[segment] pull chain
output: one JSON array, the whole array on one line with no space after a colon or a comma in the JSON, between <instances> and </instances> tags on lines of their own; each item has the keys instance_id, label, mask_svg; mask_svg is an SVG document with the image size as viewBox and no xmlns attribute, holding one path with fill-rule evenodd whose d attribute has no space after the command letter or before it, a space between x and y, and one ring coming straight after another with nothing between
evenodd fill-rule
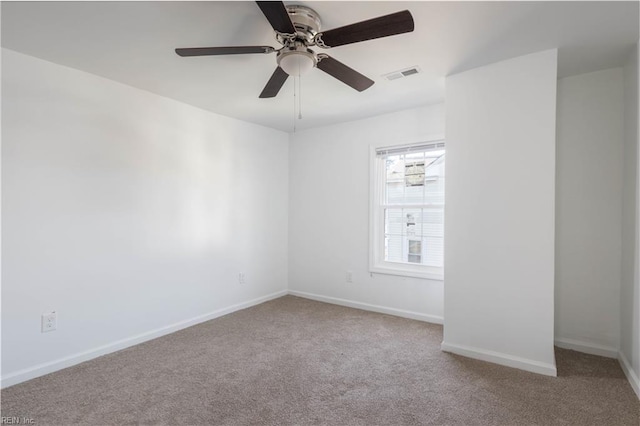
<instances>
[{"instance_id":1,"label":"pull chain","mask_svg":"<svg viewBox=\"0 0 640 426\"><path fill-rule=\"evenodd\" d=\"M302 119L302 115L301 88L301 81L300 64L298 64L298 76L293 76L294 80L293 113L293 132L295 133L297 129L296 120L296 108L297 110L297 119L300 120Z\"/></svg>"},{"instance_id":2,"label":"pull chain","mask_svg":"<svg viewBox=\"0 0 640 426\"><path fill-rule=\"evenodd\" d=\"M301 113L302 106L302 102L301 83L301 76L299 76L298 79L298 119L301 120L302 118L302 111Z\"/></svg>"},{"instance_id":3,"label":"pull chain","mask_svg":"<svg viewBox=\"0 0 640 426\"><path fill-rule=\"evenodd\" d=\"M293 108L293 133L296 133L296 120L295 116L296 110L296 81L297 77L294 76L294 85Z\"/></svg>"}]
</instances>

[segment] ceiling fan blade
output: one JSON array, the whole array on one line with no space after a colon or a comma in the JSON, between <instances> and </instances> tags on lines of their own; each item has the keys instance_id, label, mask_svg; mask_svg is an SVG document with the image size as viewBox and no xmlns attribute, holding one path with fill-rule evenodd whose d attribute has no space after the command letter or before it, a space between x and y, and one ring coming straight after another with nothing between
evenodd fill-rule
<instances>
[{"instance_id":1,"label":"ceiling fan blade","mask_svg":"<svg viewBox=\"0 0 640 426\"><path fill-rule=\"evenodd\" d=\"M296 31L283 2L279 1L256 1L257 5L258 5L273 28L280 33L295 34Z\"/></svg>"},{"instance_id":2,"label":"ceiling fan blade","mask_svg":"<svg viewBox=\"0 0 640 426\"><path fill-rule=\"evenodd\" d=\"M271 98L276 96L287 79L289 75L281 68L277 67L259 96L259 98Z\"/></svg>"},{"instance_id":3,"label":"ceiling fan blade","mask_svg":"<svg viewBox=\"0 0 640 426\"><path fill-rule=\"evenodd\" d=\"M348 85L356 90L360 91L360 92L365 90L374 84L374 81L361 74L349 67L333 58L323 54L320 57L317 66L319 69Z\"/></svg>"},{"instance_id":4,"label":"ceiling fan blade","mask_svg":"<svg viewBox=\"0 0 640 426\"><path fill-rule=\"evenodd\" d=\"M236 46L234 47L209 47L187 48L179 48L175 49L176 54L183 57L194 56L219 55L246 54L253 54L261 53L263 54L275 52L275 48L268 46Z\"/></svg>"},{"instance_id":5,"label":"ceiling fan blade","mask_svg":"<svg viewBox=\"0 0 640 426\"><path fill-rule=\"evenodd\" d=\"M345 26L319 33L315 37L316 44L320 47L329 48L379 38L410 32L414 30L414 22L411 13L407 10L398 12Z\"/></svg>"}]
</instances>

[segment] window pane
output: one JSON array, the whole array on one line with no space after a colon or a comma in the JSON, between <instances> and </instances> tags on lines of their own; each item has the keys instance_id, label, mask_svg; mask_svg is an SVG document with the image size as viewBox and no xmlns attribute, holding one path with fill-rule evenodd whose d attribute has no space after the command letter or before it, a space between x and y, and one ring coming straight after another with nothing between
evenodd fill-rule
<instances>
[{"instance_id":1,"label":"window pane","mask_svg":"<svg viewBox=\"0 0 640 426\"><path fill-rule=\"evenodd\" d=\"M441 267L443 263L444 212L442 207L420 209L416 208L408 209L391 208L385 210L385 260L393 262L416 263L431 266Z\"/></svg>"},{"instance_id":2,"label":"window pane","mask_svg":"<svg viewBox=\"0 0 640 426\"><path fill-rule=\"evenodd\" d=\"M444 213L443 208L439 207L440 208L429 208L421 210L421 232L419 235L422 237L443 237L444 233Z\"/></svg>"},{"instance_id":3,"label":"window pane","mask_svg":"<svg viewBox=\"0 0 640 426\"><path fill-rule=\"evenodd\" d=\"M405 230L404 235L411 237L419 236L422 232L421 215L421 209L403 209L403 217L405 226Z\"/></svg>"},{"instance_id":4,"label":"window pane","mask_svg":"<svg viewBox=\"0 0 640 426\"><path fill-rule=\"evenodd\" d=\"M425 203L444 203L444 182L445 184L444 176L445 156L443 154L427 160L429 164L425 170Z\"/></svg>"},{"instance_id":5,"label":"window pane","mask_svg":"<svg viewBox=\"0 0 640 426\"><path fill-rule=\"evenodd\" d=\"M385 204L444 204L444 170L445 160L444 151L440 151L412 153L404 155L396 155L385 158Z\"/></svg>"},{"instance_id":6,"label":"window pane","mask_svg":"<svg viewBox=\"0 0 640 426\"><path fill-rule=\"evenodd\" d=\"M425 258L423 264L430 266L441 267L443 266L443 237L432 237L425 239L426 245L426 253Z\"/></svg>"},{"instance_id":7,"label":"window pane","mask_svg":"<svg viewBox=\"0 0 640 426\"><path fill-rule=\"evenodd\" d=\"M400 155L387 157L385 160L385 196L387 204L391 204L402 203L404 198L404 170L405 172L404 163L404 156Z\"/></svg>"},{"instance_id":8,"label":"window pane","mask_svg":"<svg viewBox=\"0 0 640 426\"><path fill-rule=\"evenodd\" d=\"M413 153L405 155L405 185L408 187L422 187L424 183L425 163L424 152L420 152L418 153Z\"/></svg>"},{"instance_id":9,"label":"window pane","mask_svg":"<svg viewBox=\"0 0 640 426\"><path fill-rule=\"evenodd\" d=\"M427 178L425 185L425 203L431 203L444 204L444 187L445 181L443 177L438 178Z\"/></svg>"},{"instance_id":10,"label":"window pane","mask_svg":"<svg viewBox=\"0 0 640 426\"><path fill-rule=\"evenodd\" d=\"M421 255L422 251L422 242L419 240L410 240L409 243L408 250L408 254L411 255Z\"/></svg>"},{"instance_id":11,"label":"window pane","mask_svg":"<svg viewBox=\"0 0 640 426\"><path fill-rule=\"evenodd\" d=\"M424 183L423 180L420 186L417 185L413 186L406 185L405 190L405 195L404 200L401 201L405 204L423 204L424 200ZM423 175L421 175L421 179L423 179Z\"/></svg>"},{"instance_id":12,"label":"window pane","mask_svg":"<svg viewBox=\"0 0 640 426\"><path fill-rule=\"evenodd\" d=\"M400 179L401 181L404 177L404 155L393 155L385 158L386 174L386 180L389 181Z\"/></svg>"},{"instance_id":13,"label":"window pane","mask_svg":"<svg viewBox=\"0 0 640 426\"><path fill-rule=\"evenodd\" d=\"M402 209L385 209L385 234L402 235L405 225L404 225Z\"/></svg>"},{"instance_id":14,"label":"window pane","mask_svg":"<svg viewBox=\"0 0 640 426\"><path fill-rule=\"evenodd\" d=\"M400 235L385 235L385 260L392 262L403 262L403 249L402 244L404 237Z\"/></svg>"}]
</instances>

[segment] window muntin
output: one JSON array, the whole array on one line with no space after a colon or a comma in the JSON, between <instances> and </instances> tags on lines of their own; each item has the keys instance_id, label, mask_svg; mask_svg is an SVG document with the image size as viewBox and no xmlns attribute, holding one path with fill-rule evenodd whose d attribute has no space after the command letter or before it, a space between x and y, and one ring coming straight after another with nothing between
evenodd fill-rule
<instances>
[{"instance_id":1,"label":"window muntin","mask_svg":"<svg viewBox=\"0 0 640 426\"><path fill-rule=\"evenodd\" d=\"M374 166L372 218L372 260L371 271L441 279L443 263L444 209L444 179L445 153L443 140L429 143L402 147L380 148L375 150Z\"/></svg>"}]
</instances>

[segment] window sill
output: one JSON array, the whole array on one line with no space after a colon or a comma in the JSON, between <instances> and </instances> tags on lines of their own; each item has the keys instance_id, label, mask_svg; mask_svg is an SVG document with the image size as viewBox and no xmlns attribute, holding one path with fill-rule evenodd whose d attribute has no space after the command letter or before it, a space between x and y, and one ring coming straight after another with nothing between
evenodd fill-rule
<instances>
[{"instance_id":1,"label":"window sill","mask_svg":"<svg viewBox=\"0 0 640 426\"><path fill-rule=\"evenodd\" d=\"M425 267L423 271L416 268L397 266L378 265L378 266L370 267L370 273L389 275L423 279L435 281L444 281L444 275L442 269L438 268L431 268Z\"/></svg>"}]
</instances>

